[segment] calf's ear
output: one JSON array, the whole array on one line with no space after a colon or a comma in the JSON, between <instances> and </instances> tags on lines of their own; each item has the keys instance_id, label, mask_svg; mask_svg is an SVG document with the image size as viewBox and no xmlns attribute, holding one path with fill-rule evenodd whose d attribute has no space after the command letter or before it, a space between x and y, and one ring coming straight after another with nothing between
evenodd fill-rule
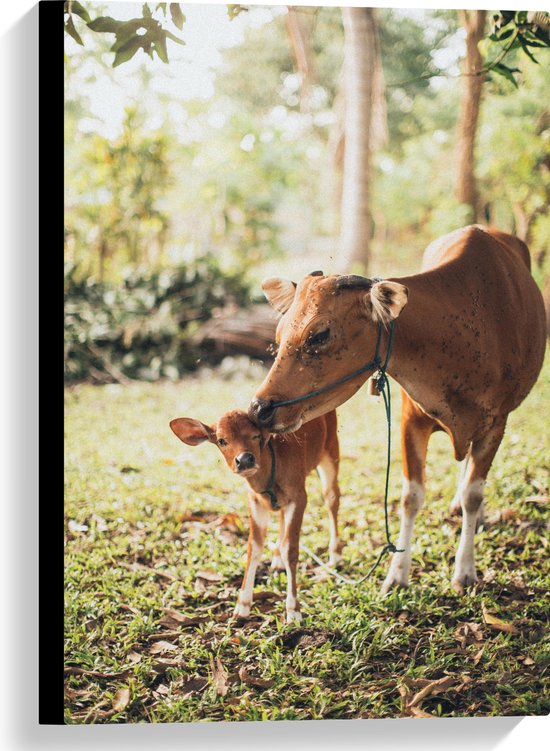
<instances>
[{"instance_id":1,"label":"calf's ear","mask_svg":"<svg viewBox=\"0 0 550 751\"><path fill-rule=\"evenodd\" d=\"M397 282L386 281L374 282L371 290L365 295L364 302L373 320L385 326L398 317L406 304L408 299L408 291L407 287Z\"/></svg>"},{"instance_id":2,"label":"calf's ear","mask_svg":"<svg viewBox=\"0 0 550 751\"><path fill-rule=\"evenodd\" d=\"M292 303L295 295L296 285L294 282L280 278L267 278L262 283L262 289L268 301L277 312L284 314L288 309Z\"/></svg>"},{"instance_id":3,"label":"calf's ear","mask_svg":"<svg viewBox=\"0 0 550 751\"><path fill-rule=\"evenodd\" d=\"M186 417L173 419L170 423L170 427L176 436L183 442L191 446L196 446L208 440L212 442L216 442L216 436L214 427L210 427L199 421L191 418Z\"/></svg>"}]
</instances>

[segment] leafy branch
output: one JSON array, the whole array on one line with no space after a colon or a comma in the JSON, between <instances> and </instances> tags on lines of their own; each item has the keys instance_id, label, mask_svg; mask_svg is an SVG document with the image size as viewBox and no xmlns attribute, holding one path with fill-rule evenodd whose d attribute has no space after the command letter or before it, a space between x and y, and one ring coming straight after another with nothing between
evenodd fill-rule
<instances>
[{"instance_id":1,"label":"leafy branch","mask_svg":"<svg viewBox=\"0 0 550 751\"><path fill-rule=\"evenodd\" d=\"M493 26L491 34L481 41L483 48L482 52L486 55L491 44L499 44L507 42L499 51L495 58L480 69L473 73L464 72L452 77L479 76L485 76L493 72L505 77L517 88L517 82L514 74L520 72L520 68L507 66L502 62L508 54L514 50L520 50L535 63L540 64L529 48L550 49L550 13L545 12L511 11L500 11L493 15ZM386 84L387 88L401 87L424 80L428 80L435 77L451 77L444 69L438 69L408 80Z\"/></svg>"},{"instance_id":2,"label":"leafy branch","mask_svg":"<svg viewBox=\"0 0 550 751\"><path fill-rule=\"evenodd\" d=\"M165 28L160 21L153 17L153 12L147 2L142 5L142 17L124 21L120 21L108 16L100 16L92 19L84 6L76 0L67 0L64 5L65 21L65 31L70 36L80 45L85 45L75 25L74 16L78 17L91 30L98 33L107 33L115 35L115 40L109 51L115 53L113 68L129 60L141 49L153 59L155 52L163 62L168 63L167 39L184 46L184 41ZM166 21L169 13L172 23L180 30L184 29L185 17L179 3L157 3L154 12L160 11Z\"/></svg>"}]
</instances>

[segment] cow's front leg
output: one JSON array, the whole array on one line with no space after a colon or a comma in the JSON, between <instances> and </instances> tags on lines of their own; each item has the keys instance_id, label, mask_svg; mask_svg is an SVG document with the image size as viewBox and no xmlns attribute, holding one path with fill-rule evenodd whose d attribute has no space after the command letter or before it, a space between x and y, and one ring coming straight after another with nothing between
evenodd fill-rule
<instances>
[{"instance_id":1,"label":"cow's front leg","mask_svg":"<svg viewBox=\"0 0 550 751\"><path fill-rule=\"evenodd\" d=\"M246 617L250 614L256 570L261 559L269 516L269 512L263 504L252 492L249 496L249 520L250 526L247 553L247 561L243 581L234 613L237 617Z\"/></svg>"},{"instance_id":2,"label":"cow's front leg","mask_svg":"<svg viewBox=\"0 0 550 751\"><path fill-rule=\"evenodd\" d=\"M428 443L435 425L434 421L422 412L409 398L406 393L402 391L403 405L401 441L403 461L403 487L401 501L401 526L396 548L403 551L393 554L389 570L381 589L384 594L394 587L408 587L411 562L411 544L415 518L424 501L425 462Z\"/></svg>"},{"instance_id":3,"label":"cow's front leg","mask_svg":"<svg viewBox=\"0 0 550 751\"><path fill-rule=\"evenodd\" d=\"M461 502L463 516L460 540L455 559L455 567L452 582L453 589L459 594L463 593L465 588L477 581L474 552L474 539L483 502L483 493L486 477L503 436L506 420L502 420L481 438L473 441L467 472L462 485Z\"/></svg>"},{"instance_id":4,"label":"cow's front leg","mask_svg":"<svg viewBox=\"0 0 550 751\"><path fill-rule=\"evenodd\" d=\"M297 582L296 577L299 552L299 540L304 511L306 504L306 498L305 494L289 503L284 509L285 521L285 533L281 547L281 557L285 566L287 577L286 618L287 623L300 622L302 618L297 593Z\"/></svg>"}]
</instances>

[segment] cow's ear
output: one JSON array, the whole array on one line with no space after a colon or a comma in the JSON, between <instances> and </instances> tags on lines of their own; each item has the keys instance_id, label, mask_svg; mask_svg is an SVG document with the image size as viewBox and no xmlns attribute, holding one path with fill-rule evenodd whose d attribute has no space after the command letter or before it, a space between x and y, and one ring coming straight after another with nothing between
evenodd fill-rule
<instances>
[{"instance_id":1,"label":"cow's ear","mask_svg":"<svg viewBox=\"0 0 550 751\"><path fill-rule=\"evenodd\" d=\"M373 320L385 326L398 317L406 304L408 299L408 291L407 287L397 282L385 281L381 281L373 284L372 288L365 296L365 304Z\"/></svg>"},{"instance_id":2,"label":"cow's ear","mask_svg":"<svg viewBox=\"0 0 550 751\"><path fill-rule=\"evenodd\" d=\"M174 419L170 422L170 427L176 436L183 442L191 446L196 446L208 440L215 443L216 437L215 426L210 427L195 419L182 417Z\"/></svg>"},{"instance_id":3,"label":"cow's ear","mask_svg":"<svg viewBox=\"0 0 550 751\"><path fill-rule=\"evenodd\" d=\"M284 314L288 309L292 303L295 295L296 285L294 282L280 278L267 278L262 283L262 289L268 301L277 312Z\"/></svg>"}]
</instances>

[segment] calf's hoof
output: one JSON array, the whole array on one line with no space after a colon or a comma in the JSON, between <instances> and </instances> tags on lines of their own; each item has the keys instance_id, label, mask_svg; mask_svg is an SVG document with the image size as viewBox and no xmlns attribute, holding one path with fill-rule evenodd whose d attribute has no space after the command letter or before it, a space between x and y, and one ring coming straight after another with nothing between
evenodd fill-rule
<instances>
[{"instance_id":1,"label":"calf's hoof","mask_svg":"<svg viewBox=\"0 0 550 751\"><path fill-rule=\"evenodd\" d=\"M286 624L295 623L300 623L302 620L302 613L298 610L287 610L286 615Z\"/></svg>"},{"instance_id":2,"label":"calf's hoof","mask_svg":"<svg viewBox=\"0 0 550 751\"><path fill-rule=\"evenodd\" d=\"M343 557L339 552L331 552L329 556L329 566L336 568L339 564L342 561Z\"/></svg>"},{"instance_id":3,"label":"calf's hoof","mask_svg":"<svg viewBox=\"0 0 550 751\"><path fill-rule=\"evenodd\" d=\"M234 616L240 618L247 618L250 614L251 604L243 604L238 601L234 609Z\"/></svg>"},{"instance_id":4,"label":"calf's hoof","mask_svg":"<svg viewBox=\"0 0 550 751\"><path fill-rule=\"evenodd\" d=\"M285 571L285 566L282 559L280 555L274 555L272 560L271 563L271 569L274 571Z\"/></svg>"}]
</instances>

